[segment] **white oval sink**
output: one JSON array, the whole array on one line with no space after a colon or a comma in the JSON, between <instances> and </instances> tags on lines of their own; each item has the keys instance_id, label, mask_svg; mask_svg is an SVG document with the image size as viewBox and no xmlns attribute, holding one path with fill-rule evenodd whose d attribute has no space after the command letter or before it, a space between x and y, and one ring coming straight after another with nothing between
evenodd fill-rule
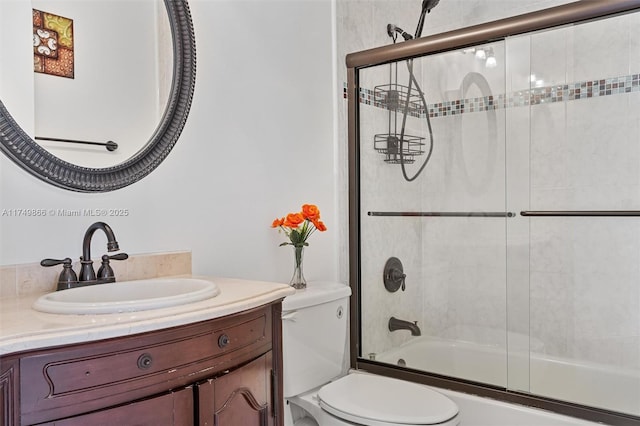
<instances>
[{"instance_id":1,"label":"white oval sink","mask_svg":"<svg viewBox=\"0 0 640 426\"><path fill-rule=\"evenodd\" d=\"M156 278L150 279L92 285L54 292L42 296L35 301L33 308L37 311L60 314L103 314L140 311L168 307L205 300L216 296L221 292L216 284L207 280L192 278Z\"/></svg>"}]
</instances>

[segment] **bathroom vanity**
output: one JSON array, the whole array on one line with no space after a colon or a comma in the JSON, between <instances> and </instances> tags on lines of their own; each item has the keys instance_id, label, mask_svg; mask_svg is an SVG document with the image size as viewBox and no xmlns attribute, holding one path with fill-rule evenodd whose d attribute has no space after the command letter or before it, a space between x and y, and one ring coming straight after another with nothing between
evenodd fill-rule
<instances>
[{"instance_id":1,"label":"bathroom vanity","mask_svg":"<svg viewBox=\"0 0 640 426\"><path fill-rule=\"evenodd\" d=\"M25 321L9 321L0 325L0 422L4 425L54 424L59 425L141 424L146 425L282 425L282 401L281 300L295 291L286 285L240 280L214 279L221 289L220 295L208 300L169 308L127 313L99 315L69 315L47 314L30 310L29 298L10 304L3 300L1 307L13 312L0 312L0 320L20 314Z\"/></svg>"}]
</instances>

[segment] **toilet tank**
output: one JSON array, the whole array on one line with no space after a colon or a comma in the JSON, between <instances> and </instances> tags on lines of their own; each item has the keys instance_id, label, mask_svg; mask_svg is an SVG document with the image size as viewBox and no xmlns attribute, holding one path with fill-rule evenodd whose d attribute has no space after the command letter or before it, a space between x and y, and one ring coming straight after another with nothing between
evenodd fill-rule
<instances>
[{"instance_id":1,"label":"toilet tank","mask_svg":"<svg viewBox=\"0 0 640 426\"><path fill-rule=\"evenodd\" d=\"M285 398L298 395L329 382L343 373L348 353L347 342L349 297L352 291L348 285L332 282L310 282L305 290L299 290L294 294L285 298L282 305L283 349L283 388Z\"/></svg>"}]
</instances>

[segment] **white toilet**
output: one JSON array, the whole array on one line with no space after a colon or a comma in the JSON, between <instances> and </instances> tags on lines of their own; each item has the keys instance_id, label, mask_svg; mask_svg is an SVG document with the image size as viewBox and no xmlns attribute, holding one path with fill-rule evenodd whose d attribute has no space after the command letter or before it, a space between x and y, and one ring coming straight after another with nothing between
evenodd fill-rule
<instances>
[{"instance_id":1,"label":"white toilet","mask_svg":"<svg viewBox=\"0 0 640 426\"><path fill-rule=\"evenodd\" d=\"M288 297L283 301L283 340L285 416L285 426L332 426L347 425L392 426L427 425L454 426L459 424L458 408L455 403L443 395L423 385L361 372L344 373L347 369L347 337L350 288L342 284L325 282L310 282L306 289Z\"/></svg>"}]
</instances>

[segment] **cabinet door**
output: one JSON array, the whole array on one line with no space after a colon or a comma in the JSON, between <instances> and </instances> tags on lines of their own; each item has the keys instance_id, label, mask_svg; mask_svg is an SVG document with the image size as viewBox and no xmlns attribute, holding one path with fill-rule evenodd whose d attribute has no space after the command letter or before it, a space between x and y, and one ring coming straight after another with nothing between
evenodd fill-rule
<instances>
[{"instance_id":1,"label":"cabinet door","mask_svg":"<svg viewBox=\"0 0 640 426\"><path fill-rule=\"evenodd\" d=\"M91 413L42 424L50 426L100 426L125 425L148 426L181 426L193 424L193 388L190 386L184 389L143 400Z\"/></svg>"},{"instance_id":2,"label":"cabinet door","mask_svg":"<svg viewBox=\"0 0 640 426\"><path fill-rule=\"evenodd\" d=\"M272 361L271 352L268 353L245 365L227 374L207 381L198 385L197 389L199 426L269 426L274 424L274 419L270 411L271 399L271 373Z\"/></svg>"},{"instance_id":3,"label":"cabinet door","mask_svg":"<svg viewBox=\"0 0 640 426\"><path fill-rule=\"evenodd\" d=\"M16 360L12 359L3 359L0 356L0 426L11 426L17 423L16 409L17 407L17 384L18 364Z\"/></svg>"}]
</instances>

